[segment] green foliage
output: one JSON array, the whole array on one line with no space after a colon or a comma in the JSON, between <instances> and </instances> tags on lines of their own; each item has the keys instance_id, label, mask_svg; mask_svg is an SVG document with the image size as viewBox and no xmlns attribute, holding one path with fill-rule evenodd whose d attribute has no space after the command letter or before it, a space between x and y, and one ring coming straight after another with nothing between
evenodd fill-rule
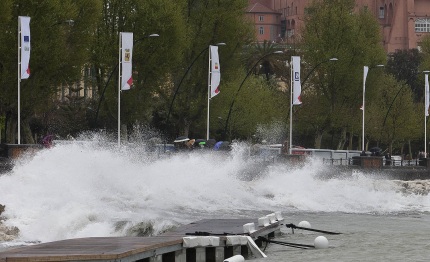
<instances>
[{"instance_id":1,"label":"green foliage","mask_svg":"<svg viewBox=\"0 0 430 262\"><path fill-rule=\"evenodd\" d=\"M419 68L423 58L422 54L419 53L418 49L412 49L408 50L397 50L396 52L389 54L388 58L387 67L387 71L395 77L399 81L403 81L410 86L414 94L415 100L418 101L423 95L423 90L422 86L423 78L419 77L420 75L420 70Z\"/></svg>"},{"instance_id":2,"label":"green foliage","mask_svg":"<svg viewBox=\"0 0 430 262\"><path fill-rule=\"evenodd\" d=\"M182 60L172 72L172 89L165 91L171 91L166 97L165 104L160 106L157 113L157 118L166 119L166 108L168 109L173 101L173 106L168 123L159 123L166 129L170 129L170 133L177 135L187 134L203 137L205 133L206 119L208 75L208 47L217 43L227 43L219 48L219 52L221 68L221 93L229 87L228 82L232 80L232 73L239 64L239 53L243 44L248 42L252 37L253 31L251 25L245 19L243 11L247 4L245 0L228 1L224 0L207 0L205 1L186 1L185 15L187 46L182 51L184 56ZM178 91L174 101L172 100L177 89ZM221 99L219 94L213 101Z\"/></svg>"},{"instance_id":3,"label":"green foliage","mask_svg":"<svg viewBox=\"0 0 430 262\"><path fill-rule=\"evenodd\" d=\"M236 98L226 130L225 130L228 113L232 99L236 94L241 82L245 78L245 74L239 70L236 70L236 80L225 85L220 94L211 103L211 125L216 133L218 139L222 139L225 131L228 138L233 139L249 139L256 132L258 127L262 125L269 125L275 122L280 122L285 123L288 112L287 94L271 86L272 82L267 82L265 79L258 76L251 76L247 78Z\"/></svg>"},{"instance_id":4,"label":"green foliage","mask_svg":"<svg viewBox=\"0 0 430 262\"><path fill-rule=\"evenodd\" d=\"M7 112L6 125L15 126L17 119L17 104L16 100L17 76L17 20L19 15L31 17L30 27L31 31L31 56L30 61L31 75L29 79L21 81L21 118L24 125L30 122L28 120L45 111L50 106L60 84L76 82L81 77L81 70L88 59L90 52L88 45L94 32L94 23L98 18L100 11L98 1L81 0L77 1L68 0L38 1L29 0L24 3L20 1L1 1L0 22L6 33L2 35L0 58L2 62L2 69L0 73L0 85L2 89L0 100L2 113ZM9 132L6 138L7 142L15 142L15 132ZM74 20L74 24L65 21ZM23 131L30 130L24 126Z\"/></svg>"},{"instance_id":5,"label":"green foliage","mask_svg":"<svg viewBox=\"0 0 430 262\"><path fill-rule=\"evenodd\" d=\"M408 85L404 82L397 82L394 76L387 75L383 75L374 80L377 90L374 94L373 102L367 106L366 129L366 133L373 141L379 141L390 149L391 154L393 150L393 146L400 146L408 140L412 140L419 139L423 130L421 118L424 114L423 105L418 105L413 102L413 94ZM420 111L417 106L422 109ZM422 115L418 112L423 112Z\"/></svg>"},{"instance_id":6,"label":"green foliage","mask_svg":"<svg viewBox=\"0 0 430 262\"><path fill-rule=\"evenodd\" d=\"M304 50L303 58L307 65L304 69L311 72L315 70L312 75L304 85L303 90L302 101L312 103L310 107L304 106L299 111L311 110L311 112L299 112L300 117L304 117L307 121L301 124L305 131L314 126L316 138L321 139L322 135L329 132L333 133L346 128L351 132L358 130L357 125L360 113L359 108L362 102L363 70L364 65L371 66L385 62L384 52L380 43L380 37L378 23L366 9L357 13L353 13L354 5L354 0L324 0L322 1L314 1L310 10L318 10L318 12L309 12L306 18L306 26L303 34ZM338 61L331 63L325 63L331 57L337 57ZM315 141L315 146L320 146L320 142ZM344 116L347 111L349 117Z\"/></svg>"}]
</instances>

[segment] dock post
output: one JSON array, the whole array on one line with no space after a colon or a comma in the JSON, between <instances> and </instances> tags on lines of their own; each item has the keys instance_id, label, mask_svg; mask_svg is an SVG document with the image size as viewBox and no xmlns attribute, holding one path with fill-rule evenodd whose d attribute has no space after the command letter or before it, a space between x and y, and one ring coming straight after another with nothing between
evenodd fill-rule
<instances>
[{"instance_id":1,"label":"dock post","mask_svg":"<svg viewBox=\"0 0 430 262\"><path fill-rule=\"evenodd\" d=\"M223 262L225 258L224 255L224 248L222 247L215 247L215 261L218 262Z\"/></svg>"},{"instance_id":2,"label":"dock post","mask_svg":"<svg viewBox=\"0 0 430 262\"><path fill-rule=\"evenodd\" d=\"M178 262L186 262L186 250L185 252L182 248L182 250L179 250L175 252L175 260L173 261Z\"/></svg>"},{"instance_id":3,"label":"dock post","mask_svg":"<svg viewBox=\"0 0 430 262\"><path fill-rule=\"evenodd\" d=\"M206 251L204 247L198 247L200 248L196 248L196 262L205 261L206 261L206 254L205 250Z\"/></svg>"},{"instance_id":4,"label":"dock post","mask_svg":"<svg viewBox=\"0 0 430 262\"><path fill-rule=\"evenodd\" d=\"M151 257L149 261L152 262L162 262L162 255L156 255L152 257Z\"/></svg>"}]
</instances>

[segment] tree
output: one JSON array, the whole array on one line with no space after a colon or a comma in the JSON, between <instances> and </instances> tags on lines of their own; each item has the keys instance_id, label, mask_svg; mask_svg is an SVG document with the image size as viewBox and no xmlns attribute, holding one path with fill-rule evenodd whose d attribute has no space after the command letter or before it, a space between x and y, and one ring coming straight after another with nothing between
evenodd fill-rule
<instances>
[{"instance_id":1,"label":"tree","mask_svg":"<svg viewBox=\"0 0 430 262\"><path fill-rule=\"evenodd\" d=\"M409 49L407 50L396 50L395 52L388 55L387 68L387 72L393 75L399 81L403 81L410 86L414 94L415 101L418 101L423 95L422 81L418 79L420 69L419 68L422 61L423 57L417 49Z\"/></svg>"},{"instance_id":2,"label":"tree","mask_svg":"<svg viewBox=\"0 0 430 262\"><path fill-rule=\"evenodd\" d=\"M275 122L281 122L285 124L288 110L288 103L284 103L288 99L288 95L277 88L277 83L274 81L267 82L264 77L251 75L244 83L240 92L236 98L236 101L232 110L227 131L226 137L236 139L250 139L257 130L258 126L265 125L269 125ZM217 134L217 139L226 139L223 135L226 120L231 100L226 98L230 98L235 95L239 85L245 77L244 71L236 70L236 81L232 81L225 85L222 92L224 99L214 100L212 110L211 126Z\"/></svg>"},{"instance_id":3,"label":"tree","mask_svg":"<svg viewBox=\"0 0 430 262\"><path fill-rule=\"evenodd\" d=\"M417 105L413 101L413 93L408 84L404 81L398 82L394 76L385 74L374 80L378 91L374 93L375 99L369 104L367 112L371 112L366 121L366 134L374 141L380 142L388 148L391 155L396 142L398 147L411 140L419 139L422 133L422 129L417 127L422 126L421 118L423 110L418 110ZM421 104L420 108L424 108Z\"/></svg>"},{"instance_id":4,"label":"tree","mask_svg":"<svg viewBox=\"0 0 430 262\"><path fill-rule=\"evenodd\" d=\"M21 82L21 118L24 143L34 143L33 137L28 126L32 118L43 113L53 102L53 97L61 83L69 84L80 78L81 69L87 61L86 59L89 55L87 44L93 32L95 21L100 10L99 0L80 0L76 1L68 0L62 1L58 0L50 1L26 1L6 0L1 3L0 21L1 25L5 29L6 34L2 36L2 49L0 53L3 68L0 72L0 85L3 90L0 94L1 114L6 115L6 142L14 143L16 138L17 114L17 74L16 70L17 58L15 53L9 50L17 50L17 19L18 15L31 17L31 57L30 62L31 74L30 78ZM64 22L74 20L73 24Z\"/></svg>"},{"instance_id":5,"label":"tree","mask_svg":"<svg viewBox=\"0 0 430 262\"><path fill-rule=\"evenodd\" d=\"M201 137L206 133L206 117L208 81L208 46L223 42L227 45L219 48L219 52L221 68L221 93L211 100L212 104L215 100L225 99L223 88L229 88L228 82L232 80L236 67L240 66L239 54L242 50L242 45L250 42L253 37L253 27L245 18L243 11L247 4L246 0L208 0L204 1L186 1L185 15L186 27L186 39L189 41L183 51L184 58L172 72L172 84L164 106L160 107L156 112L157 125L169 131L169 136L186 135ZM168 123L166 108L169 109L172 102L172 108Z\"/></svg>"},{"instance_id":6,"label":"tree","mask_svg":"<svg viewBox=\"0 0 430 262\"><path fill-rule=\"evenodd\" d=\"M378 23L365 8L354 14L355 0L324 0L313 2L305 18L306 24L303 35L303 60L314 68L318 65L313 76L309 78L307 90L303 92L302 97L303 104L307 102L307 96L311 97L314 104L310 107L302 107L313 112L313 117L311 112L302 112L298 110L299 127L307 129L311 126L318 127L315 131L315 147L322 146L323 135L329 133L336 134L340 141L346 141L346 135L349 131L350 141L358 129L362 93L363 65L370 66L383 63L385 59L385 54L381 45ZM327 61L330 57L335 57L339 60L334 64L320 62ZM340 149L344 147L344 142L339 142L336 147L331 142L328 146ZM318 111L312 109L318 107ZM347 111L348 117L344 116Z\"/></svg>"}]
</instances>

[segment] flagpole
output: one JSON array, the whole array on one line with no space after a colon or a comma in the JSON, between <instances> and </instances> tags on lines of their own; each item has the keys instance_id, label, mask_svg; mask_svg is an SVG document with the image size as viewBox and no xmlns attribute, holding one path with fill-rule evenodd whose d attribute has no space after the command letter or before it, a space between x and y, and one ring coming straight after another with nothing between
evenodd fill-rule
<instances>
[{"instance_id":1,"label":"flagpole","mask_svg":"<svg viewBox=\"0 0 430 262\"><path fill-rule=\"evenodd\" d=\"M362 151L365 151L365 107L365 85L368 71L368 67L364 65L363 70L363 96L362 101L363 99L362 106Z\"/></svg>"},{"instance_id":2,"label":"flagpole","mask_svg":"<svg viewBox=\"0 0 430 262\"><path fill-rule=\"evenodd\" d=\"M21 123L20 117L21 119L20 112L20 92L21 72L21 25L20 18L18 18L18 62L18 89L17 99L18 107L18 117L17 121L18 129L18 135L17 140L18 144L20 144L20 121Z\"/></svg>"},{"instance_id":3,"label":"flagpole","mask_svg":"<svg viewBox=\"0 0 430 262\"><path fill-rule=\"evenodd\" d=\"M209 126L210 108L210 104L211 86L211 51L210 49L211 45L209 45L209 57L208 62L209 60L208 69L208 91L207 108L207 130L206 139L209 140L209 130L210 126Z\"/></svg>"},{"instance_id":4,"label":"flagpole","mask_svg":"<svg viewBox=\"0 0 430 262\"><path fill-rule=\"evenodd\" d=\"M425 143L424 150L424 154L425 158L427 158L427 136L426 132L427 128L427 119L429 103L428 90L429 89L428 84L428 73L426 73L425 76L425 103L424 122L425 135L424 142Z\"/></svg>"},{"instance_id":5,"label":"flagpole","mask_svg":"<svg viewBox=\"0 0 430 262\"><path fill-rule=\"evenodd\" d=\"M292 119L293 113L292 115L293 103L293 62L291 57L290 70L290 91L290 120L289 141L289 154L292 154Z\"/></svg>"},{"instance_id":6,"label":"flagpole","mask_svg":"<svg viewBox=\"0 0 430 262\"><path fill-rule=\"evenodd\" d=\"M122 32L120 32L119 35L119 48L118 65L119 65L118 70L118 145L119 147L121 143L120 138L120 130L121 132L120 123L120 112L121 88L121 66L122 68L121 61L121 54L122 48L121 44L122 38Z\"/></svg>"}]
</instances>

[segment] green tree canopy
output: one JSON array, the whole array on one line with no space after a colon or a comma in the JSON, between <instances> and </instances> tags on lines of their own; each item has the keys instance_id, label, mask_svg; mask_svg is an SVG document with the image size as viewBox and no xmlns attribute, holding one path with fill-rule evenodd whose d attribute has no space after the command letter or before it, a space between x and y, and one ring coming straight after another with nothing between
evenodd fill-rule
<instances>
[{"instance_id":1,"label":"green tree canopy","mask_svg":"<svg viewBox=\"0 0 430 262\"><path fill-rule=\"evenodd\" d=\"M307 65L305 68L314 68L315 72L304 85L302 99L303 103L307 103L308 95L314 104L308 108L314 112L298 112L298 120L304 128L311 126L318 127L315 131L315 146L320 148L323 135L329 132L333 134L337 133L339 138L338 149L343 148L346 140L345 136L348 130L351 138L358 129L360 112L359 108L362 102L363 66L371 66L385 62L385 55L380 43L381 39L377 21L365 8L354 14L355 0L323 0L321 1L314 1L308 10L303 36L303 59ZM339 58L336 63L321 63L333 57ZM345 116L346 111L349 115ZM310 117L305 118L306 114ZM304 110L309 107L303 107Z\"/></svg>"}]
</instances>

